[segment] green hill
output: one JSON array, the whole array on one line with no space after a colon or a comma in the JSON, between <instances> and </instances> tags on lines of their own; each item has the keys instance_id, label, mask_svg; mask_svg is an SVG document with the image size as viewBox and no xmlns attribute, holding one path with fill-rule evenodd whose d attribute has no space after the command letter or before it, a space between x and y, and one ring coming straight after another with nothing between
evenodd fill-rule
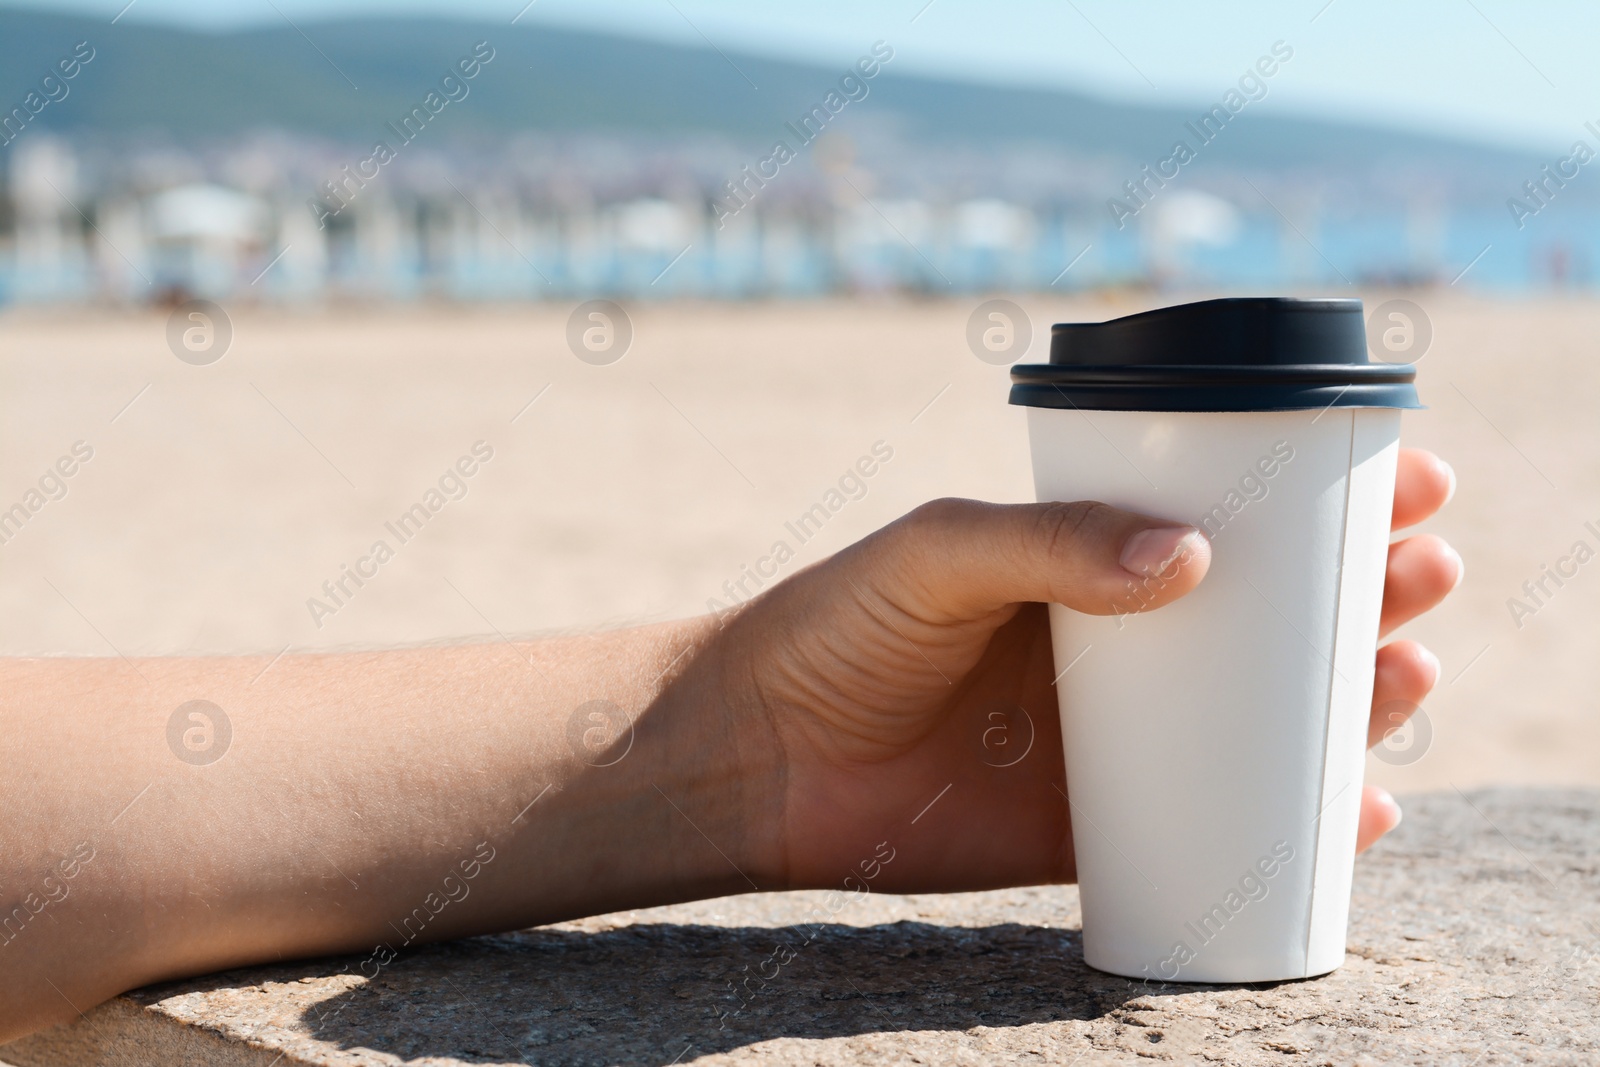
<instances>
[{"instance_id":1,"label":"green hill","mask_svg":"<svg viewBox=\"0 0 1600 1067\"><path fill-rule=\"evenodd\" d=\"M13 8L0 9L0 105L9 110L79 40L89 40L97 56L73 84L71 96L40 115L39 125L67 132L198 140L264 127L366 141L413 106L476 41L488 40L496 58L472 84L471 101L452 111L447 136L495 138L519 130L612 132L662 137L699 133L719 135L752 150L765 147L789 120L818 103L855 57L842 57L837 68L562 29L445 19L365 18L299 23L306 36L286 24L215 34L125 19L117 22ZM967 144L1031 140L1084 155L1150 162L1166 154L1185 122L1206 109L1126 105L1072 92L984 85L901 74L891 62L871 84L871 100L853 109L917 142ZM1494 172L1514 182L1529 163L1510 151L1422 134L1246 112L1205 152L1218 163L1249 167L1425 167L1438 172Z\"/></svg>"}]
</instances>

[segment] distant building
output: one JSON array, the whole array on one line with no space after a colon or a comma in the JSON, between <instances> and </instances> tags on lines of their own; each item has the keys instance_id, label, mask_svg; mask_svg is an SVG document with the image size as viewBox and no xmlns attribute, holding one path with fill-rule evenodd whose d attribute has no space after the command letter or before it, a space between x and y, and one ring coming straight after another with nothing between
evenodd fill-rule
<instances>
[{"instance_id":1,"label":"distant building","mask_svg":"<svg viewBox=\"0 0 1600 1067\"><path fill-rule=\"evenodd\" d=\"M650 143L622 138L520 136L496 147L419 146L384 168L336 213L310 209L311 195L349 167L350 148L309 137L262 133L186 148L73 141L30 130L1 154L7 180L0 190L0 302L103 301L147 304L191 296L265 302L455 300L806 296L838 291L954 293L1073 289L1127 285L1339 290L1353 282L1424 284L1453 276L1487 245L1512 246L1518 238L1494 210L1462 211L1416 178L1398 196L1300 176L1184 175L1183 184L1151 193L1144 211L1116 226L1103 205L1125 168L1113 160L1082 160L1032 144L1011 150L919 147L885 137L858 145L839 136L785 167L732 215L720 199L745 160L714 138ZM1587 284L1597 233L1587 222L1563 235L1560 249L1499 254L1473 266L1478 285Z\"/></svg>"}]
</instances>

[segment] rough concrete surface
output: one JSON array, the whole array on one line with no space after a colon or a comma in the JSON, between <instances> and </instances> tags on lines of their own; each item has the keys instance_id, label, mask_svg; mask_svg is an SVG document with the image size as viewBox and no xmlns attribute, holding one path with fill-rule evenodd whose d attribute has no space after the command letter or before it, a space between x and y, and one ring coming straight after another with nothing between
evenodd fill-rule
<instances>
[{"instance_id":1,"label":"rough concrete surface","mask_svg":"<svg viewBox=\"0 0 1600 1067\"><path fill-rule=\"evenodd\" d=\"M1411 797L1404 824L1359 863L1346 965L1322 979L1243 986L1144 985L1092 971L1082 964L1077 890L1046 888L941 896L871 896L810 927L822 893L754 895L610 916L411 951L368 980L357 957L252 968L133 992L91 1012L85 1020L0 1049L16 1067L123 1065L631 1064L1132 1063L1144 1060L1238 1064L1593 1064L1600 1050L1600 792L1487 790Z\"/></svg>"}]
</instances>

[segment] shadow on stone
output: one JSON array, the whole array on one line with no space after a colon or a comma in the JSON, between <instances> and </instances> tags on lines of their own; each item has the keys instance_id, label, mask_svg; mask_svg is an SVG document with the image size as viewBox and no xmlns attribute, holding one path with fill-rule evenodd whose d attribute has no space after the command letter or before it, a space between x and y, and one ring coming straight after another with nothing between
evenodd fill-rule
<instances>
[{"instance_id":1,"label":"shadow on stone","mask_svg":"<svg viewBox=\"0 0 1600 1067\"><path fill-rule=\"evenodd\" d=\"M346 1049L360 1047L409 1059L438 1056L473 1062L664 1065L782 1037L821 1038L910 1030L952 1031L1098 1018L1152 989L1088 969L1081 960L1080 931L1015 924L968 928L901 922L867 927L837 925L733 928L703 925L642 924L593 934L552 928L450 943L417 950L395 960L374 980L321 1003L301 1020L314 1037Z\"/></svg>"},{"instance_id":2,"label":"shadow on stone","mask_svg":"<svg viewBox=\"0 0 1600 1067\"><path fill-rule=\"evenodd\" d=\"M0 1059L28 1067L97 1064L275 1067L396 1062L668 1065L729 1052L728 1062L776 1064L918 1062L1212 1062L1269 1067L1289 1062L1445 1064L1594 1063L1600 1034L1600 791L1483 790L1405 798L1406 822L1358 864L1346 965L1323 979L1235 986L1145 985L1091 971L1082 963L1074 889L1004 890L947 897L871 894L851 916L866 925L774 925L817 913L808 894L749 895L444 944L408 953L377 972L366 956L281 962L138 989L91 1011L86 1018L0 1048ZM925 922L888 922L906 914Z\"/></svg>"}]
</instances>

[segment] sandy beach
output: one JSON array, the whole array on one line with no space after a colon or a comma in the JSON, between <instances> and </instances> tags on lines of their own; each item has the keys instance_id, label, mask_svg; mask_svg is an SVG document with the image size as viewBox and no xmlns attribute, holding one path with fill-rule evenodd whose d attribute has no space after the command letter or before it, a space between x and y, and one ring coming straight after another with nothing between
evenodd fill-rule
<instances>
[{"instance_id":1,"label":"sandy beach","mask_svg":"<svg viewBox=\"0 0 1600 1067\"><path fill-rule=\"evenodd\" d=\"M624 359L605 367L578 361L565 341L569 307L403 308L301 314L231 308L234 334L227 356L209 367L181 363L167 347L165 315L36 310L0 314L0 510L39 494L43 502L0 548L0 649L12 654L266 653L600 628L694 613L755 582L747 569L783 540L796 552L780 573L789 574L937 495L1012 501L1032 499L1024 417L1005 403L1007 369L975 359L964 337L973 302L835 302L758 305L647 304L629 307L635 335ZM1431 316L1435 337L1418 370L1426 411L1406 416L1407 442L1440 450L1461 476L1457 500L1428 527L1455 542L1466 560L1466 579L1446 609L1406 630L1441 655L1445 677L1425 712L1432 739L1414 763L1370 763L1371 779L1400 791L1490 784L1599 784L1600 562L1600 438L1593 434L1600 368L1592 357L1600 304L1573 299L1518 302L1427 292L1411 295ZM1017 296L1033 322L1032 359L1044 359L1051 321L1102 318L1180 299L1169 294L1098 300ZM842 488L843 504L802 542L792 527L861 458L877 453L875 475ZM1570 572L1533 599L1522 588L1549 568ZM346 567L372 575L333 597Z\"/></svg>"}]
</instances>

